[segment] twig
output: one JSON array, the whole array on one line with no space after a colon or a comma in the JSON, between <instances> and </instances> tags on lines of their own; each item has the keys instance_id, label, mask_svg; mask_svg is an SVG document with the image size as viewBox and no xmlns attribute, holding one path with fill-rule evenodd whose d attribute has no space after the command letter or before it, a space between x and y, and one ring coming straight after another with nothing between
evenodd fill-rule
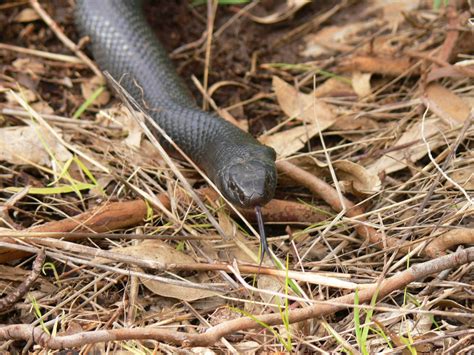
<instances>
[{"instance_id":1,"label":"twig","mask_svg":"<svg viewBox=\"0 0 474 355\"><path fill-rule=\"evenodd\" d=\"M429 257L433 258L438 257L445 254L446 250L461 244L474 244L474 229L455 229L441 235L437 237L425 248L425 252Z\"/></svg>"},{"instance_id":2,"label":"twig","mask_svg":"<svg viewBox=\"0 0 474 355\"><path fill-rule=\"evenodd\" d=\"M456 29L460 23L461 19L465 17L466 13L464 16L459 16L456 9L455 5L449 4L446 9L446 16L448 20L447 27L447 33L445 39L437 56L438 59L442 61L448 62L452 54L459 36L459 31L460 30Z\"/></svg>"},{"instance_id":3,"label":"twig","mask_svg":"<svg viewBox=\"0 0 474 355\"><path fill-rule=\"evenodd\" d=\"M441 167L441 171L446 170L448 166L451 162L454 157L459 146L463 140L472 120L474 119L474 111L472 111L469 117L465 121L463 126L459 134L448 155L444 161ZM419 207L415 215L412 219L409 225L411 227L415 225L418 221L423 211L430 200L439 181L442 175L438 173L434 180L431 183L431 185ZM405 240L411 236L411 233L408 233L404 238ZM428 111L429 105L425 99L425 104Z\"/></svg>"},{"instance_id":4,"label":"twig","mask_svg":"<svg viewBox=\"0 0 474 355\"><path fill-rule=\"evenodd\" d=\"M364 288L371 287L373 284L363 284L346 281L341 279L343 275L337 275L337 277L327 276L327 273L305 272L279 270L268 267L260 267L246 264L232 265L225 263L165 263L144 257L140 258L126 254L113 252L50 238L23 238L23 242L32 243L49 248L56 248L74 255L88 256L95 258L104 258L113 261L141 267L162 272L176 272L183 271L194 272L199 271L203 272L216 271L235 272L234 268L236 267L240 273L253 275L258 273L273 276L284 280L288 277L294 280L337 288L353 290L357 288ZM22 246L0 242L0 246L5 247L23 249L31 247ZM99 267L109 261L97 261L95 266ZM55 257L56 254L46 250L46 254L51 257ZM186 287L186 283L181 285Z\"/></svg>"},{"instance_id":5,"label":"twig","mask_svg":"<svg viewBox=\"0 0 474 355\"><path fill-rule=\"evenodd\" d=\"M38 14L43 20L50 28L60 41L88 66L95 74L97 76L105 80L103 75L99 68L95 64L92 60L87 57L63 32L57 24L42 7L37 0L30 0L30 4Z\"/></svg>"},{"instance_id":6,"label":"twig","mask_svg":"<svg viewBox=\"0 0 474 355\"><path fill-rule=\"evenodd\" d=\"M118 329L83 332L70 335L52 337L44 332L41 327L34 327L28 324L19 324L0 327L0 340L21 340L26 341L32 338L38 344L49 349L59 349L84 346L86 344L111 341L149 339L190 347L195 346L211 346L223 337L237 332L261 327L261 324L272 325L282 324L283 320L279 313L273 313L249 318L243 317L224 322L210 328L203 334L188 333L163 329L149 328ZM382 281L379 288L375 287L359 291L358 296L359 303L365 303L371 300L374 294L378 293L379 300L396 290L402 289L410 283L446 269L458 267L468 263L474 261L474 247L419 264L413 266L408 269ZM289 310L288 319L290 323L300 322L308 319L312 319L335 313L346 308L346 304L354 302L356 294L352 293L328 301L320 302L314 305L298 309Z\"/></svg>"},{"instance_id":7,"label":"twig","mask_svg":"<svg viewBox=\"0 0 474 355\"><path fill-rule=\"evenodd\" d=\"M366 218L360 217L364 212L362 208L356 206L345 197L341 200L337 191L324 181L300 168L295 165L285 161L280 161L276 163L279 171L284 173L303 186L307 188L314 194L320 197L330 205L335 211L339 212L346 208L346 216L356 219L356 224L355 229L359 235L366 239L376 247L383 248L384 237L373 228L367 225L361 224ZM401 247L400 251L407 252L407 247L403 247L399 241L393 238L385 237L386 245L391 248Z\"/></svg>"},{"instance_id":8,"label":"twig","mask_svg":"<svg viewBox=\"0 0 474 355\"><path fill-rule=\"evenodd\" d=\"M21 298L26 294L36 280L40 274L42 265L43 265L46 255L43 249L37 255L33 263L31 272L21 284L11 293L6 296L0 300L0 312L3 312L7 310L17 302Z\"/></svg>"},{"instance_id":9,"label":"twig","mask_svg":"<svg viewBox=\"0 0 474 355\"><path fill-rule=\"evenodd\" d=\"M74 239L90 237L92 233L105 233L142 224L147 215L147 206L144 200L131 200L133 201L109 202L76 216L57 221L50 222L24 230L19 235L14 232L8 234L9 237L16 237L20 236L31 237L69 238ZM318 212L313 207L294 202L279 200L273 200L262 209L264 221L314 223L326 219L328 215ZM20 258L28 254L18 251L13 251L0 248L0 264ZM198 194L210 200L215 200L218 196L211 188L198 190ZM170 208L169 195L165 193L156 196L166 209ZM242 213L251 220L256 217L253 211L242 209ZM180 199L188 203L190 199L180 193ZM136 239L150 239L145 236L132 237ZM0 235L0 240L5 240L5 232ZM193 239L192 235L184 239ZM199 239L206 239L206 237L195 237ZM155 209L155 213L161 212Z\"/></svg>"},{"instance_id":10,"label":"twig","mask_svg":"<svg viewBox=\"0 0 474 355\"><path fill-rule=\"evenodd\" d=\"M218 4L216 0L209 0L207 3L207 36L206 40L205 61L204 73L203 84L203 88L205 92L207 92L208 86L209 72L211 57L211 47L214 29L215 16L216 14ZM208 102L204 96L203 98L202 109L207 110L208 108Z\"/></svg>"},{"instance_id":11,"label":"twig","mask_svg":"<svg viewBox=\"0 0 474 355\"><path fill-rule=\"evenodd\" d=\"M76 64L85 64L82 60L76 57L72 56L54 53L47 52L33 49L21 47L3 43L0 43L0 49L2 49L19 53L26 54L39 57L53 60L66 62Z\"/></svg>"}]
</instances>

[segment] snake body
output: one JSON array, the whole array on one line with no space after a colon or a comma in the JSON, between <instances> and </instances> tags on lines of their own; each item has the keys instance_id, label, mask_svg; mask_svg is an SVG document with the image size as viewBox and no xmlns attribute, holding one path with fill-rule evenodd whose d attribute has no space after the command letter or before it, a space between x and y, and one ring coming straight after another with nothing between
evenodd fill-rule
<instances>
[{"instance_id":1,"label":"snake body","mask_svg":"<svg viewBox=\"0 0 474 355\"><path fill-rule=\"evenodd\" d=\"M76 24L81 34L90 36L92 54L102 70L109 72L138 103L143 103L143 108L173 140L195 163L202 168L229 201L241 207L251 207L265 204L273 197L276 183L275 153L273 149L259 143L255 138L219 117L199 109L172 65L165 50L156 37L147 23L142 10L141 1L129 0L77 0L75 15Z\"/></svg>"}]
</instances>

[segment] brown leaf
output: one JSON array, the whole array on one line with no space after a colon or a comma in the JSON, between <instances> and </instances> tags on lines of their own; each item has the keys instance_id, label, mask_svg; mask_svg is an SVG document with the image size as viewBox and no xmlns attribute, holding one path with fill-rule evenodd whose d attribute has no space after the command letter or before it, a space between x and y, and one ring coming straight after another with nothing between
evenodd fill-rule
<instances>
[{"instance_id":1,"label":"brown leaf","mask_svg":"<svg viewBox=\"0 0 474 355\"><path fill-rule=\"evenodd\" d=\"M82 83L81 86L81 92L84 99L85 100L89 99L100 87L104 85L102 78L95 76L89 80ZM97 106L102 106L106 104L110 101L111 96L108 90L104 90L92 103L92 105Z\"/></svg>"},{"instance_id":2,"label":"brown leaf","mask_svg":"<svg viewBox=\"0 0 474 355\"><path fill-rule=\"evenodd\" d=\"M122 105L113 106L113 107L103 110L102 110L97 114L97 118L100 123L106 125L117 124L122 127L123 130L126 135L126 137L123 142L130 147L136 148L140 148L142 139L143 131L139 123L134 117L139 117L143 119L142 114L138 112L134 115L132 115L126 106Z\"/></svg>"},{"instance_id":3,"label":"brown leaf","mask_svg":"<svg viewBox=\"0 0 474 355\"><path fill-rule=\"evenodd\" d=\"M112 249L115 252L156 261L166 264L191 264L196 262L191 256L179 251L160 240L147 240L137 245L121 248ZM215 296L216 292L198 289L191 289L186 287L174 285L144 278L139 279L149 290L158 295L188 301L192 301L208 297ZM202 282L198 275L185 278L192 282L198 283Z\"/></svg>"},{"instance_id":4,"label":"brown leaf","mask_svg":"<svg viewBox=\"0 0 474 355\"><path fill-rule=\"evenodd\" d=\"M331 128L331 130L350 131L358 130L362 132L365 130L376 129L380 128L378 122L370 118L366 117L361 117L345 116L347 117L342 117L337 120Z\"/></svg>"},{"instance_id":5,"label":"brown leaf","mask_svg":"<svg viewBox=\"0 0 474 355\"><path fill-rule=\"evenodd\" d=\"M278 293L282 292L282 288L283 286L281 282L276 278L265 275L260 275L257 281L258 288L263 290L276 292ZM259 294L261 298L265 303L270 304L277 304L284 305L284 298L263 292ZM275 312L279 312L279 308L274 306L270 306Z\"/></svg>"},{"instance_id":6,"label":"brown leaf","mask_svg":"<svg viewBox=\"0 0 474 355\"><path fill-rule=\"evenodd\" d=\"M290 117L294 117L299 120L309 123L313 123L317 120L321 127L327 127L332 124L335 120L333 109L331 105L327 104L322 101L315 98L314 94L305 94L298 91L291 85L274 75L272 84L279 104L282 110Z\"/></svg>"},{"instance_id":7,"label":"brown leaf","mask_svg":"<svg viewBox=\"0 0 474 355\"><path fill-rule=\"evenodd\" d=\"M48 130L36 125L34 126L19 126L0 128L0 160L8 161L13 164L37 164L45 166L51 166L53 158L59 161L64 162L70 159L72 155Z\"/></svg>"},{"instance_id":8,"label":"brown leaf","mask_svg":"<svg viewBox=\"0 0 474 355\"><path fill-rule=\"evenodd\" d=\"M251 14L247 15L254 21L261 24L271 24L283 21L289 18L305 5L309 4L312 0L287 0L284 4L275 10L272 14L265 16L256 16Z\"/></svg>"},{"instance_id":9,"label":"brown leaf","mask_svg":"<svg viewBox=\"0 0 474 355\"><path fill-rule=\"evenodd\" d=\"M419 0L397 0L393 1L377 0L373 0L373 7L382 9L383 17L392 27L397 26L404 20L403 12L409 12L418 8L419 4Z\"/></svg>"},{"instance_id":10,"label":"brown leaf","mask_svg":"<svg viewBox=\"0 0 474 355\"><path fill-rule=\"evenodd\" d=\"M474 190L474 165L471 164L470 166L467 166L457 169L448 175L463 188L467 190Z\"/></svg>"},{"instance_id":11,"label":"brown leaf","mask_svg":"<svg viewBox=\"0 0 474 355\"><path fill-rule=\"evenodd\" d=\"M31 106L34 110L40 114L54 114L54 110L53 109L49 104L44 101L39 101L31 104Z\"/></svg>"},{"instance_id":12,"label":"brown leaf","mask_svg":"<svg viewBox=\"0 0 474 355\"><path fill-rule=\"evenodd\" d=\"M303 147L307 141L319 132L328 128L336 121L336 117L331 106L316 98L314 94L306 94L298 92L295 88L277 77L273 77L273 86L281 109L289 116L306 123L305 125L292 128L283 132L274 133L274 134L260 137L261 142L274 148L280 157L285 157L294 153Z\"/></svg>"},{"instance_id":13,"label":"brown leaf","mask_svg":"<svg viewBox=\"0 0 474 355\"><path fill-rule=\"evenodd\" d=\"M325 54L329 54L337 51L346 52L352 50L353 46L349 44L354 41L358 34L362 32L364 35L372 28L381 23L377 20L370 21L350 23L340 26L328 26L324 27L315 34L308 35L304 38L305 44L305 49L300 53L304 56L318 57Z\"/></svg>"},{"instance_id":14,"label":"brown leaf","mask_svg":"<svg viewBox=\"0 0 474 355\"><path fill-rule=\"evenodd\" d=\"M336 170L336 174L345 187L345 191L357 194L368 194L370 195L379 192L381 188L381 181L377 174L372 173L360 165L347 160L339 160L333 162L333 165Z\"/></svg>"},{"instance_id":15,"label":"brown leaf","mask_svg":"<svg viewBox=\"0 0 474 355\"><path fill-rule=\"evenodd\" d=\"M29 72L37 74L43 74L46 72L45 65L41 62L37 60L35 60L31 58L18 58L12 62L12 66L18 70L21 71L25 72Z\"/></svg>"},{"instance_id":16,"label":"brown leaf","mask_svg":"<svg viewBox=\"0 0 474 355\"><path fill-rule=\"evenodd\" d=\"M357 55L341 61L338 67L339 70L345 72L353 72L355 71L371 73L375 73L393 76L399 76L406 72L413 67L409 57L398 58L388 57L381 57L366 55Z\"/></svg>"},{"instance_id":17,"label":"brown leaf","mask_svg":"<svg viewBox=\"0 0 474 355\"><path fill-rule=\"evenodd\" d=\"M230 246L220 253L218 257L222 260L227 260L230 264L235 260L246 263L258 263L258 248L252 243L248 243L248 239L244 235L236 226L235 222L233 222L227 211L220 209L217 213L219 224L224 232L229 237L232 242Z\"/></svg>"},{"instance_id":18,"label":"brown leaf","mask_svg":"<svg viewBox=\"0 0 474 355\"><path fill-rule=\"evenodd\" d=\"M448 89L437 83L430 83L425 90L425 98L428 107L441 118L447 122L453 124L458 124L464 122L469 116L471 109L470 104Z\"/></svg>"},{"instance_id":19,"label":"brown leaf","mask_svg":"<svg viewBox=\"0 0 474 355\"><path fill-rule=\"evenodd\" d=\"M339 78L332 77L328 79L322 84L316 87L314 94L317 98L324 97L344 97L357 96L353 89L350 83L343 81Z\"/></svg>"},{"instance_id":20,"label":"brown leaf","mask_svg":"<svg viewBox=\"0 0 474 355\"><path fill-rule=\"evenodd\" d=\"M262 143L275 149L279 157L286 157L291 155L303 148L310 139L321 131L317 124L306 124L306 125L295 127L285 131L279 132L266 136L261 136L259 139Z\"/></svg>"},{"instance_id":21,"label":"brown leaf","mask_svg":"<svg viewBox=\"0 0 474 355\"><path fill-rule=\"evenodd\" d=\"M30 8L25 8L16 15L13 21L16 22L23 23L28 22L32 22L40 19L40 17L36 11L34 9Z\"/></svg>"},{"instance_id":22,"label":"brown leaf","mask_svg":"<svg viewBox=\"0 0 474 355\"><path fill-rule=\"evenodd\" d=\"M357 93L358 97L363 98L370 95L372 91L370 81L372 74L370 73L353 72L352 75L352 81L351 79L353 89Z\"/></svg>"},{"instance_id":23,"label":"brown leaf","mask_svg":"<svg viewBox=\"0 0 474 355\"><path fill-rule=\"evenodd\" d=\"M395 150L386 154L368 167L368 171L372 173L378 174L384 171L386 174L400 170L406 167L408 162L415 162L427 154L427 148L421 139L422 135L422 122L418 122L410 127L392 146L403 146L409 143L414 143L407 147ZM430 149L434 149L444 144L444 141L440 139L429 139L427 138L443 129L438 119L429 119L424 122L424 134L430 145Z\"/></svg>"},{"instance_id":24,"label":"brown leaf","mask_svg":"<svg viewBox=\"0 0 474 355\"><path fill-rule=\"evenodd\" d=\"M31 103L37 101L37 97L35 93L31 90L23 88L18 92L14 92L22 98L28 103ZM14 105L18 105L18 101L15 97L12 91L11 92L10 90L6 92L6 98L8 102Z\"/></svg>"}]
</instances>

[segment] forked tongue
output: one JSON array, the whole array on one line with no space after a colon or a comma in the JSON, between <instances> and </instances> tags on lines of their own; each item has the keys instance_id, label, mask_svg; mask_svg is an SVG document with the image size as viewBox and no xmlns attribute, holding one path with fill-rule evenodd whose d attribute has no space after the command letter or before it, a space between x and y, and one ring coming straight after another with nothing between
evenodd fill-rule
<instances>
[{"instance_id":1,"label":"forked tongue","mask_svg":"<svg viewBox=\"0 0 474 355\"><path fill-rule=\"evenodd\" d=\"M270 255L266 237L265 232L263 220L260 206L256 206L255 209L260 238L260 259L258 273L260 273L260 269L262 265L264 258L265 254Z\"/></svg>"}]
</instances>

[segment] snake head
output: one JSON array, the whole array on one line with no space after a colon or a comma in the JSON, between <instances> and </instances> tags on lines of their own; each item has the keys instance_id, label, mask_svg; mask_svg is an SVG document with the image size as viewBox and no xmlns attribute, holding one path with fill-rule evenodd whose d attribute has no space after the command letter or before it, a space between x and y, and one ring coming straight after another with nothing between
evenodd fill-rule
<instances>
[{"instance_id":1,"label":"snake head","mask_svg":"<svg viewBox=\"0 0 474 355\"><path fill-rule=\"evenodd\" d=\"M247 208L258 206L262 206L272 199L276 188L277 178L275 163L276 154L272 148L260 145L246 146L244 150L230 158L226 167L218 175L215 181L219 189L229 201L237 206Z\"/></svg>"}]
</instances>

